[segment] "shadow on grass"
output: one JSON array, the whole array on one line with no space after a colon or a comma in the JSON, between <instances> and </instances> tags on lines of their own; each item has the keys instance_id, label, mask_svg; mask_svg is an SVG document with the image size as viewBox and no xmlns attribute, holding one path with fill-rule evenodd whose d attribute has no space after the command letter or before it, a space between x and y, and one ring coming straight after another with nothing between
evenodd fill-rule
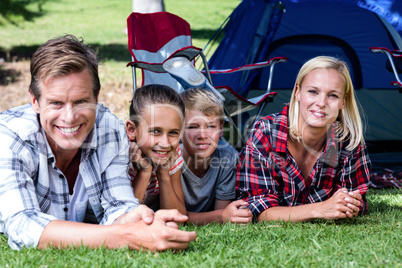
<instances>
[{"instance_id":1,"label":"shadow on grass","mask_svg":"<svg viewBox=\"0 0 402 268\"><path fill-rule=\"evenodd\" d=\"M192 38L195 39L205 39L209 40L215 33L217 29L201 29L197 30L191 30Z\"/></svg>"},{"instance_id":2,"label":"shadow on grass","mask_svg":"<svg viewBox=\"0 0 402 268\"><path fill-rule=\"evenodd\" d=\"M132 59L127 45L117 44L107 44L105 45L97 43L93 43L88 45L97 53L99 61L110 60L128 62ZM9 50L6 50L0 47L0 58L2 58L6 61L17 61L30 59L35 51L38 49L39 45L33 45L29 46L17 46L13 47Z\"/></svg>"},{"instance_id":3,"label":"shadow on grass","mask_svg":"<svg viewBox=\"0 0 402 268\"><path fill-rule=\"evenodd\" d=\"M10 69L5 70L3 66L0 65L0 85L3 86L8 85L17 81L21 75L21 72L17 71L13 69L9 70Z\"/></svg>"},{"instance_id":4,"label":"shadow on grass","mask_svg":"<svg viewBox=\"0 0 402 268\"><path fill-rule=\"evenodd\" d=\"M106 60L121 61L127 63L131 61L131 56L127 45L117 44L111 44L103 45L95 43L88 45L97 53L99 62L102 62ZM34 52L38 49L39 45L32 45L30 46L16 46L7 51L0 47L0 58L7 62L16 61L20 61L29 60L32 56ZM0 85L8 85L18 80L21 74L19 71L11 69L5 69L0 64Z\"/></svg>"},{"instance_id":5,"label":"shadow on grass","mask_svg":"<svg viewBox=\"0 0 402 268\"><path fill-rule=\"evenodd\" d=\"M45 14L42 7L47 0L27 0L21 1L1 0L0 5L0 18L2 17L5 21L0 20L0 25L6 24L5 22L17 25L22 21L32 21L37 18L42 16ZM29 8L26 7L30 4L36 4L38 11L33 11Z\"/></svg>"}]
</instances>

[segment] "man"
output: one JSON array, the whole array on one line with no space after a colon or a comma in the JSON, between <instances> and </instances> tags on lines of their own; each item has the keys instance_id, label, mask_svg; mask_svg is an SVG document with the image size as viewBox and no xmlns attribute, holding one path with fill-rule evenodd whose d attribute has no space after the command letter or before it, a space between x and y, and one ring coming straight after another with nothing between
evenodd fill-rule
<instances>
[{"instance_id":1,"label":"man","mask_svg":"<svg viewBox=\"0 0 402 268\"><path fill-rule=\"evenodd\" d=\"M49 40L34 53L31 62L31 83L29 87L32 103L5 111L0 116L0 231L7 235L9 244L14 249L35 246L42 248L50 246L62 248L83 245L96 248L103 245L109 248L127 247L135 249L164 250L171 248L181 250L186 248L189 242L196 238L195 232L180 231L176 222L185 222L187 217L174 210L162 210L154 214L147 206L139 206L138 200L134 197L127 171L129 160L128 142L123 125L105 106L97 103L100 87L97 60L94 52L72 35Z\"/></svg>"}]
</instances>

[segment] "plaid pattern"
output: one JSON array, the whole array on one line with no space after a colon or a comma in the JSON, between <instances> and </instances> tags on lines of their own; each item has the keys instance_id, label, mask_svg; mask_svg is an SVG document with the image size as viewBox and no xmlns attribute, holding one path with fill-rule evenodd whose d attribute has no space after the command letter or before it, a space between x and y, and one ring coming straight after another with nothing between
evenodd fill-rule
<instances>
[{"instance_id":1,"label":"plaid pattern","mask_svg":"<svg viewBox=\"0 0 402 268\"><path fill-rule=\"evenodd\" d=\"M55 166L55 159L43 131L42 131L36 114L29 104L6 111L0 115L0 230L8 236L8 243L14 249L19 249L24 246L37 246L39 240L43 230L49 222L55 219L69 220L69 190L67 181L60 170ZM118 217L139 205L138 201L134 196L127 171L129 159L128 152L128 142L124 129L124 125L104 106L98 103L97 110L97 116L94 128L82 146L82 160L79 173L85 185L91 208L100 224L110 224Z\"/></svg>"},{"instance_id":2,"label":"plaid pattern","mask_svg":"<svg viewBox=\"0 0 402 268\"><path fill-rule=\"evenodd\" d=\"M324 201L330 197L340 188L345 188L349 191L358 189L364 198L360 208L364 214L367 210L367 204L365 196L368 187L371 164L366 147L360 145L352 151L345 150L349 142L345 141L338 141L333 125L328 132L327 141L324 151L320 155L308 178L304 179L295 161L288 152L287 145L287 129L288 105L281 112L263 118L256 122L250 133L248 140L241 154L237 172L236 188L239 196L249 203L249 209L256 215L271 207L278 206L293 206Z\"/></svg>"}]
</instances>

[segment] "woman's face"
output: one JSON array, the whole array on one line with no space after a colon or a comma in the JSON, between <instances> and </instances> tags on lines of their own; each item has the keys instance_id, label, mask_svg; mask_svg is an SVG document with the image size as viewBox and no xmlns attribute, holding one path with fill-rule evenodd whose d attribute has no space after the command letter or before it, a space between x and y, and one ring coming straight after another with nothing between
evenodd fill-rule
<instances>
[{"instance_id":1,"label":"woman's face","mask_svg":"<svg viewBox=\"0 0 402 268\"><path fill-rule=\"evenodd\" d=\"M336 119L341 109L343 109L345 104L345 97L344 93L345 83L344 78L335 69L315 69L306 75L302 84L297 86L296 89L295 96L300 105L299 120L299 132L302 133L307 129L305 128L327 131L330 126Z\"/></svg>"}]
</instances>

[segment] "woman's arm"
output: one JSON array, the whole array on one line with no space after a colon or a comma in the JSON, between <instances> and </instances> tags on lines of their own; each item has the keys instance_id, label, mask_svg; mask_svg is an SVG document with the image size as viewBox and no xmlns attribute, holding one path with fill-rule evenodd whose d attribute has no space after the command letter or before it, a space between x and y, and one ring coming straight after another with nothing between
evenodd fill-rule
<instances>
[{"instance_id":1,"label":"woman's arm","mask_svg":"<svg viewBox=\"0 0 402 268\"><path fill-rule=\"evenodd\" d=\"M343 188L337 191L332 197L322 202L308 204L290 207L276 206L263 211L258 217L258 221L274 221L279 220L297 222L302 222L317 219L334 220L339 219L356 217L359 212L359 208L362 201L361 195L357 192L349 192Z\"/></svg>"}]
</instances>

